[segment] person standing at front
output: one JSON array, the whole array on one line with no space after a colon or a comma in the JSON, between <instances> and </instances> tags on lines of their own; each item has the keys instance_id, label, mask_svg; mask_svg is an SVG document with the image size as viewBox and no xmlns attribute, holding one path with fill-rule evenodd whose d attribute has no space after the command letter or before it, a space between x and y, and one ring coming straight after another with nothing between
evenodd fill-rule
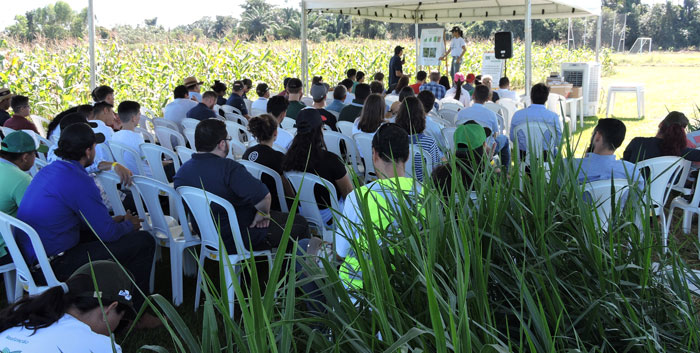
<instances>
[{"instance_id":1,"label":"person standing at front","mask_svg":"<svg viewBox=\"0 0 700 353\"><path fill-rule=\"evenodd\" d=\"M404 48L400 46L396 46L394 51L394 55L391 59L389 65L389 87L391 87L396 84L397 84L400 77L403 76L403 72L402 67L405 62L402 58Z\"/></svg>"},{"instance_id":2,"label":"person standing at front","mask_svg":"<svg viewBox=\"0 0 700 353\"><path fill-rule=\"evenodd\" d=\"M466 43L463 37L463 32L460 27L454 26L450 32L453 37L450 43L450 50L444 55L439 60L443 60L447 57L448 53L452 58L450 69L450 77L454 77L455 73L459 72L463 57L466 52Z\"/></svg>"}]
</instances>

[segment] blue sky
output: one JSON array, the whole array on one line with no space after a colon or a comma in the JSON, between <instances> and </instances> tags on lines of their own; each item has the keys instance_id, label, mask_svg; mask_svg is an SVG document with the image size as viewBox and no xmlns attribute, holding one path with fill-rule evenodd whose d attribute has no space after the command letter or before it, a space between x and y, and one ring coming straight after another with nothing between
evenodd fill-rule
<instances>
[{"instance_id":1,"label":"blue sky","mask_svg":"<svg viewBox=\"0 0 700 353\"><path fill-rule=\"evenodd\" d=\"M111 0L94 0L95 11L97 20L95 24L107 27L111 27L117 24L128 24L135 25L144 23L144 19L158 17L158 24L162 25L167 28L171 28L181 24L191 23L204 16L229 15L240 17L242 0L209 0L200 2L185 0L121 0L117 1ZM42 7L55 2L55 0L25 0L21 1L3 0L3 5L0 14L0 30L14 23L14 16L35 8ZM267 2L284 7L299 7L299 0L267 0ZM88 0L64 0L75 9L87 8ZM663 2L666 0L642 0L646 3ZM683 0L672 0L681 3Z\"/></svg>"}]
</instances>

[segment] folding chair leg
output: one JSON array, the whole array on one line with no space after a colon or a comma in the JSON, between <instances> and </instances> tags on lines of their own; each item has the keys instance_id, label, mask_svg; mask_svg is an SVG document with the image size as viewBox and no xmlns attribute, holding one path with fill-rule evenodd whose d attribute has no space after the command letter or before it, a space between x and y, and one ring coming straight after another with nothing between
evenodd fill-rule
<instances>
[{"instance_id":1,"label":"folding chair leg","mask_svg":"<svg viewBox=\"0 0 700 353\"><path fill-rule=\"evenodd\" d=\"M204 246L203 245L200 251L199 266L197 273L196 288L196 292L194 304L194 311L196 312L198 308L200 302L202 274L204 270L204 260L206 259Z\"/></svg>"},{"instance_id":2,"label":"folding chair leg","mask_svg":"<svg viewBox=\"0 0 700 353\"><path fill-rule=\"evenodd\" d=\"M660 208L660 213L659 215L662 227L662 239L663 253L667 253L668 251L668 239L669 233L667 227L662 226L667 223L666 222L665 215L662 208L661 210Z\"/></svg>"},{"instance_id":3,"label":"folding chair leg","mask_svg":"<svg viewBox=\"0 0 700 353\"><path fill-rule=\"evenodd\" d=\"M182 251L171 246L170 251L171 282L172 292L172 300L175 306L179 306L183 300L183 288L182 284L183 278L182 274L183 270L182 265Z\"/></svg>"},{"instance_id":4,"label":"folding chair leg","mask_svg":"<svg viewBox=\"0 0 700 353\"><path fill-rule=\"evenodd\" d=\"M4 273L3 274L5 286L6 296L8 303L11 304L15 302L16 298L16 292L17 288L16 283L16 271L12 270Z\"/></svg>"},{"instance_id":5,"label":"folding chair leg","mask_svg":"<svg viewBox=\"0 0 700 353\"><path fill-rule=\"evenodd\" d=\"M683 218L682 229L684 233L690 233L692 221L693 213L687 210L683 210Z\"/></svg>"}]
</instances>

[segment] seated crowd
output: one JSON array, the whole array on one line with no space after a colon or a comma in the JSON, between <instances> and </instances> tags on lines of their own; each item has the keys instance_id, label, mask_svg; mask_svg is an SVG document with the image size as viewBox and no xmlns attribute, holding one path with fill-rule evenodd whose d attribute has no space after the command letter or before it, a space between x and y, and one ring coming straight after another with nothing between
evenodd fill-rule
<instances>
[{"instance_id":1,"label":"seated crowd","mask_svg":"<svg viewBox=\"0 0 700 353\"><path fill-rule=\"evenodd\" d=\"M503 118L484 105L500 100L520 101L506 77L500 79L498 91L491 88L492 78L455 73L452 84L437 72L417 72L413 85L407 75L398 76L390 88L384 86L382 73L371 76L351 68L345 79L333 88L314 76L307 98L302 80L288 77L280 94L272 94L270 85L260 82L255 86L256 100L247 99L254 82L246 78L233 82L228 98L226 85L216 80L209 91L201 92L202 82L190 76L173 90L173 100L164 107L162 117L185 134L187 119L195 119L194 137L191 157L177 169L168 157L158 163L175 189L185 186L205 189L232 204L238 229L221 226L220 235L227 253L237 253L233 234L239 232L248 250L269 250L279 247L286 223L302 254L318 248L324 230L333 229L336 258L343 262L338 272L346 287L362 287L362 273L349 240L362 234L356 227L364 223L388 230L395 223L379 209L402 208L419 212L423 185L433 183L448 198L455 182L471 187L474 176L489 168L507 172L511 164L511 147L519 153L514 158L524 159L532 146L521 126L538 122L551 127L543 133L544 156L556 154L562 140L562 119L545 107L550 90L543 84L535 84L529 93L532 104L514 113L509 126L504 126ZM143 110L138 102L124 99L116 106L113 89L102 85L92 92L93 103L73 107L57 115L48 126L48 147L39 142L37 128L30 119L30 98L0 88L0 124L4 127L0 152L0 211L29 225L38 233L56 278L66 283L68 291L51 289L38 297L23 299L0 312L0 347L10 338L36 344L55 338L70 352L70 343L50 333L53 328L79 321L91 328L90 342L96 347L110 342L99 335L108 335L123 321L133 319L132 311L139 309L146 299L133 288L126 275L107 260L115 260L122 264L140 290L149 295L149 280L156 250L155 238L142 227L144 220L132 212L138 205L130 185L135 174L153 178L155 165L139 152L145 141L141 126ZM700 161L700 151L687 147L685 131L689 121L681 112L671 112L661 123L656 137L635 137L624 152L624 161L614 155L625 139L626 125L618 119L600 119L594 129L587 155L574 161L580 183L617 178L638 178L635 162L660 156L681 156L692 161ZM337 201L326 187L317 184L312 191L324 224L318 230L309 221L298 212L291 221L286 211L297 192L284 174L294 171L315 174L332 184ZM368 136L372 148L359 156L365 168L374 167L375 179L353 182L348 162L350 147L343 142L340 155L331 151L324 138L326 131L347 133L343 128L351 129L349 141L359 134ZM126 215L114 215L114 207L97 175L110 171L118 176ZM48 295L62 296L64 305L45 318L35 318L26 310ZM234 159L232 144L240 139L228 129L227 120L238 122L252 135L240 162ZM86 266L94 265L105 308L104 317L96 315L91 283L85 283ZM18 231L15 236L27 265L40 271L34 249L26 235ZM445 103L462 107L455 117L453 136L442 134L446 124L440 113ZM282 176L282 196L274 178L264 175L258 179L245 168L252 161ZM131 148L138 155L124 154L123 158L111 158L109 144ZM212 216L223 225L233 221L223 208L212 207ZM0 239L0 265L14 261ZM139 324L144 327L157 326L157 319L147 311ZM48 163L30 176L39 152L45 154ZM313 294L319 292L314 282L309 282L303 289ZM407 197L395 198L397 191L405 193ZM496 154L501 164L491 163Z\"/></svg>"}]
</instances>

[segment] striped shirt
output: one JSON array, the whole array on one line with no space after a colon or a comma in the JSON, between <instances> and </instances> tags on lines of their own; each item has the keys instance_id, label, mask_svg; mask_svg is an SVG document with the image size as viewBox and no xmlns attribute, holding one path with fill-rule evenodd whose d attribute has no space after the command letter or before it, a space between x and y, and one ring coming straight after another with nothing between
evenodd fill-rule
<instances>
[{"instance_id":1,"label":"striped shirt","mask_svg":"<svg viewBox=\"0 0 700 353\"><path fill-rule=\"evenodd\" d=\"M431 161L433 168L437 167L443 157L443 154L434 138L427 134L419 133L420 134L410 135L411 140L411 144L417 145L426 153L430 156ZM423 182L423 177L424 173L423 168L423 164L420 159L420 155L417 152L413 157L413 163L415 170L414 178L420 182Z\"/></svg>"}]
</instances>

